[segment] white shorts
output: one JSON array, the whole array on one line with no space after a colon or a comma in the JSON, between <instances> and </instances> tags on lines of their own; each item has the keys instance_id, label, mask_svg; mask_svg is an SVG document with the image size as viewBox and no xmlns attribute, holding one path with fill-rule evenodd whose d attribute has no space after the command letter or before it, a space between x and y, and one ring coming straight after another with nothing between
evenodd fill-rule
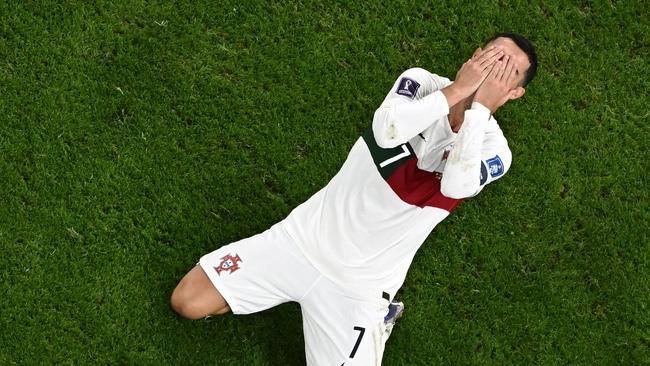
<instances>
[{"instance_id":1,"label":"white shorts","mask_svg":"<svg viewBox=\"0 0 650 366\"><path fill-rule=\"evenodd\" d=\"M227 245L202 257L199 264L229 305L234 314L248 314L258 312L289 301L295 301L301 305L307 365L347 366L356 365L380 365L387 336L384 321L390 300L397 289L377 289L375 297L362 299L350 296L345 290L322 275L304 256L299 248L280 222L263 233Z\"/></svg>"}]
</instances>

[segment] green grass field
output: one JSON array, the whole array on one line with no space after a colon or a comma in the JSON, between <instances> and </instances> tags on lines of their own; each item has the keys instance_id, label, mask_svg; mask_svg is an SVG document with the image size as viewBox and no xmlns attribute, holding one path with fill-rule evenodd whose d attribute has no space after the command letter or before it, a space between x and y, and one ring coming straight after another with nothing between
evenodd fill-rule
<instances>
[{"instance_id":1,"label":"green grass field","mask_svg":"<svg viewBox=\"0 0 650 366\"><path fill-rule=\"evenodd\" d=\"M496 113L515 157L508 176L465 203L433 232L414 260L401 295L408 308L387 345L384 365L650 365L650 158L648 97L650 68L650 3L643 1L585 1L431 2L284 1L280 2L196 1L191 5L160 1L23 1L0 2L0 364L133 364L304 365L304 354L299 306L289 303L257 315L223 317L194 322L179 319L169 307L169 297L178 280L203 254L235 240L263 231L330 180L400 72L416 65L453 79L458 67L485 38L498 31L518 31L535 42L540 58L540 71L524 97Z\"/></svg>"}]
</instances>

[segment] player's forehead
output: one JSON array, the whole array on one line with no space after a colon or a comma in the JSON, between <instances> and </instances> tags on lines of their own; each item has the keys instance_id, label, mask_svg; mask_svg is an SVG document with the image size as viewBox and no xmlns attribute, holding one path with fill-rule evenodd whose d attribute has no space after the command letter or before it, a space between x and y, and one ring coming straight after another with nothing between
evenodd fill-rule
<instances>
[{"instance_id":1,"label":"player's forehead","mask_svg":"<svg viewBox=\"0 0 650 366\"><path fill-rule=\"evenodd\" d=\"M516 63L520 72L521 77L530 66L530 62L527 55L512 39L505 37L499 37L492 41L487 44L486 47L493 45L501 47L504 51L506 55L511 57Z\"/></svg>"}]
</instances>

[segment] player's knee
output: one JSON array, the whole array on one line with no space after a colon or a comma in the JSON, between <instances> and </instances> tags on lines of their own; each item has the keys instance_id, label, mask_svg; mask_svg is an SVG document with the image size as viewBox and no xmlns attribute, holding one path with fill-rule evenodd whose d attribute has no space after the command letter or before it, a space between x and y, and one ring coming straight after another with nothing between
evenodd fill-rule
<instances>
[{"instance_id":1,"label":"player's knee","mask_svg":"<svg viewBox=\"0 0 650 366\"><path fill-rule=\"evenodd\" d=\"M181 316L187 319L195 320L203 318L209 314L203 309L198 301L194 298L185 293L182 289L176 288L172 294L171 299L171 306L173 310Z\"/></svg>"}]
</instances>

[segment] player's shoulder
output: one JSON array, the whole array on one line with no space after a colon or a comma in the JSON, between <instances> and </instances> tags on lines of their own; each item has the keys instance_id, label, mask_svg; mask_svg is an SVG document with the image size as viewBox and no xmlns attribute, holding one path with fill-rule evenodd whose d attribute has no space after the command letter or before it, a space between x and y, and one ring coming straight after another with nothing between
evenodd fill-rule
<instances>
[{"instance_id":1,"label":"player's shoulder","mask_svg":"<svg viewBox=\"0 0 650 366\"><path fill-rule=\"evenodd\" d=\"M448 78L440 76L425 69L420 67L414 67L408 69L401 73L396 82L398 84L404 84L408 82L413 83L417 83L417 85L425 85L428 87L426 89L438 90L447 86L452 83Z\"/></svg>"},{"instance_id":2,"label":"player's shoulder","mask_svg":"<svg viewBox=\"0 0 650 366\"><path fill-rule=\"evenodd\" d=\"M400 78L405 77L410 77L424 79L432 79L436 81L440 82L444 84L449 84L451 83L450 79L431 72L421 67L413 67L406 70L401 73Z\"/></svg>"}]
</instances>

